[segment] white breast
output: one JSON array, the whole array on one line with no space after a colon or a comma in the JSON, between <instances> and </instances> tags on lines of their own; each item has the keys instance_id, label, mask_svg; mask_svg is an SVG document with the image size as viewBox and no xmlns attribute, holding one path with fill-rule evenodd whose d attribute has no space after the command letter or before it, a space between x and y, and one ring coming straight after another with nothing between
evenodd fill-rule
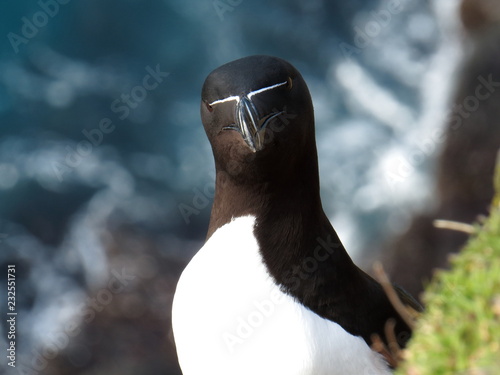
<instances>
[{"instance_id":1,"label":"white breast","mask_svg":"<svg viewBox=\"0 0 500 375\"><path fill-rule=\"evenodd\" d=\"M180 365L184 375L275 375L279 374L294 375L378 375L390 373L382 358L371 350L361 338L353 336L345 331L337 324L320 317L280 290L274 283L261 259L253 229L255 221L254 217L240 217L218 229L191 261L184 271L178 283L173 305L172 315L174 336Z\"/></svg>"}]
</instances>

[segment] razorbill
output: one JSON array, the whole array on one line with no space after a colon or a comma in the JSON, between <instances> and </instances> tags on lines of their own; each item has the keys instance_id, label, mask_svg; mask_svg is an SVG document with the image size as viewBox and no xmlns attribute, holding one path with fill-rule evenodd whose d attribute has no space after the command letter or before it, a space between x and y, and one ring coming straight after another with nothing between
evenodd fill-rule
<instances>
[{"instance_id":1,"label":"razorbill","mask_svg":"<svg viewBox=\"0 0 500 375\"><path fill-rule=\"evenodd\" d=\"M410 337L410 330L393 308L379 283L363 272L353 263L322 209L315 138L313 106L307 86L299 72L285 60L268 56L251 56L225 64L209 74L202 88L201 113L202 121L213 151L216 171L216 188L206 243L191 261L181 275L174 298L172 315L174 336L180 365L184 375L282 375L356 375L391 374L390 369L381 355L370 349L371 336L376 333L385 339L384 328L389 318L396 321L395 333L401 346ZM417 303L398 289L405 301L418 309Z\"/></svg>"}]
</instances>

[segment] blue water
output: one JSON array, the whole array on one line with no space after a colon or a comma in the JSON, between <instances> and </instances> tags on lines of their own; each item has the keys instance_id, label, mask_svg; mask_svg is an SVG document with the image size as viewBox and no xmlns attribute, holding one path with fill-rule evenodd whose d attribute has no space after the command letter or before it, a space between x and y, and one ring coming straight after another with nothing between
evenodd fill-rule
<instances>
[{"instance_id":1,"label":"blue water","mask_svg":"<svg viewBox=\"0 0 500 375\"><path fill-rule=\"evenodd\" d=\"M19 328L24 349L44 339L45 335L74 314L71 308L83 298L83 289L95 287L108 280L103 241L107 228L126 223L165 240L167 255L186 262L203 242L210 211L210 193L213 187L213 160L199 117L199 93L204 79L211 70L226 62L250 54L272 54L289 60L303 73L312 93L316 114L322 193L325 209L351 254L361 263L374 243L405 228L412 211L429 199L433 163L440 145L430 136L443 125L454 73L461 54L455 14L456 0L417 1L413 0L328 2L322 0L300 1L160 1L76 0L65 3L28 1L3 4L0 19L0 279L5 280L6 263L17 263L19 274L18 305L23 317ZM0 340L6 340L4 323ZM195 208L187 216L185 207Z\"/></svg>"}]
</instances>

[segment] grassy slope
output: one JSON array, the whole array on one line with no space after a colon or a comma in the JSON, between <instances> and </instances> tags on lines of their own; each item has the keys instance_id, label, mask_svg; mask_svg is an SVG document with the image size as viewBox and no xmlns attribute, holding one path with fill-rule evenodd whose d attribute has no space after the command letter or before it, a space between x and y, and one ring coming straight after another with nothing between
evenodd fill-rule
<instances>
[{"instance_id":1,"label":"grassy slope","mask_svg":"<svg viewBox=\"0 0 500 375\"><path fill-rule=\"evenodd\" d=\"M414 336L405 354L406 360L397 371L397 375L438 375L445 374L496 375L500 374L500 164L496 176L497 196L494 201L489 218L475 228L475 233L461 253L453 258L451 270L438 272L426 290L424 299L426 306L426 311L417 324Z\"/></svg>"}]
</instances>

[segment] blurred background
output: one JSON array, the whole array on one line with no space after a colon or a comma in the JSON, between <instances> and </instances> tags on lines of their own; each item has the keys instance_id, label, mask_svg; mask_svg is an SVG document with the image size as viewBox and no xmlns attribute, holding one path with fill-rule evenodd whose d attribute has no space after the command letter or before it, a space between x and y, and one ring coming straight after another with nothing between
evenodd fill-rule
<instances>
[{"instance_id":1,"label":"blurred background","mask_svg":"<svg viewBox=\"0 0 500 375\"><path fill-rule=\"evenodd\" d=\"M271 54L288 60L301 71L309 86L315 107L322 194L325 210L354 260L369 272L374 259L383 259L392 278L417 295L435 267L446 267L447 253L459 250L467 236L432 227L435 218L472 222L481 214L486 214L491 194L491 172L500 142L498 92L500 52L498 22L500 12L495 1L422 0L282 1L212 0L184 2L171 0L141 2L136 0L30 0L2 4L0 30L0 283L6 285L8 263L17 265L17 368L7 367L5 356L0 363L7 373L60 375L65 374L179 374L170 326L170 309L176 282L184 266L204 242L213 194L214 169L211 152L199 118L200 89L207 73L224 63L251 54ZM2 317L0 347L6 353L8 324Z\"/></svg>"}]
</instances>

